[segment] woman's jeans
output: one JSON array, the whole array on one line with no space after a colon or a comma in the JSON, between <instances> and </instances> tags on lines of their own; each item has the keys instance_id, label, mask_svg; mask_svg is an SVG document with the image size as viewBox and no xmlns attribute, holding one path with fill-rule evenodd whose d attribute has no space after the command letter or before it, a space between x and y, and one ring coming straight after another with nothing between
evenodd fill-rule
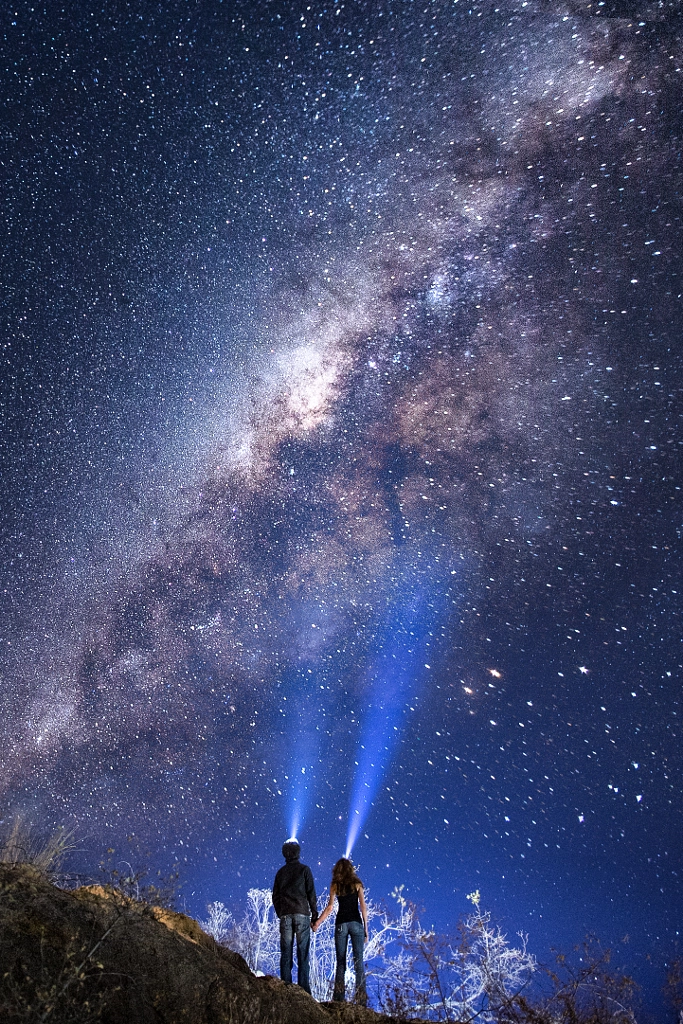
<instances>
[{"instance_id":1,"label":"woman's jeans","mask_svg":"<svg viewBox=\"0 0 683 1024\"><path fill-rule=\"evenodd\" d=\"M366 1000L364 960L363 962L364 944L364 925L360 922L352 921L338 924L335 929L336 972L333 997L333 1001L345 1001L345 981L347 946L350 937L353 953L356 987L355 1000L364 1004Z\"/></svg>"},{"instance_id":2,"label":"woman's jeans","mask_svg":"<svg viewBox=\"0 0 683 1024\"><path fill-rule=\"evenodd\" d=\"M281 948L280 965L280 976L283 982L291 984L292 979L293 949L294 936L296 935L297 951L298 985L310 994L309 965L310 933L310 917L303 914L282 915L280 919L280 944Z\"/></svg>"}]
</instances>

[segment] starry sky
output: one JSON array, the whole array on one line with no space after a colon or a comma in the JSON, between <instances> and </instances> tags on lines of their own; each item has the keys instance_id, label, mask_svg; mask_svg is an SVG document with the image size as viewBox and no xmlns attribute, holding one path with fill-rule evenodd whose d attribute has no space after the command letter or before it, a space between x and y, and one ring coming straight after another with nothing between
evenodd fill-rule
<instances>
[{"instance_id":1,"label":"starry sky","mask_svg":"<svg viewBox=\"0 0 683 1024\"><path fill-rule=\"evenodd\" d=\"M668 0L374 0L85 2L8 7L2 17L2 368L0 384L0 770L3 817L21 812L43 829L59 823L78 829L86 861L133 835L155 865L181 861L188 910L201 916L208 899L239 905L250 885L269 886L294 824L321 889L352 828L353 854L372 896L381 899L400 883L438 928L453 928L474 888L510 932L523 928L537 956L596 932L648 989L678 946L681 911L681 494L683 379L680 349L683 62L680 5Z\"/></svg>"}]
</instances>

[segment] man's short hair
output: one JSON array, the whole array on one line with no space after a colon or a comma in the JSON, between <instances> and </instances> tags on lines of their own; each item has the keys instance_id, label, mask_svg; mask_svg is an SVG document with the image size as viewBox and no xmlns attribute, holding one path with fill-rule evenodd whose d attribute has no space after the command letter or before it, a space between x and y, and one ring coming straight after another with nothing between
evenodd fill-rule
<instances>
[{"instance_id":1,"label":"man's short hair","mask_svg":"<svg viewBox=\"0 0 683 1024\"><path fill-rule=\"evenodd\" d=\"M288 861L298 859L300 855L300 845L295 841L286 841L282 847L282 856Z\"/></svg>"}]
</instances>

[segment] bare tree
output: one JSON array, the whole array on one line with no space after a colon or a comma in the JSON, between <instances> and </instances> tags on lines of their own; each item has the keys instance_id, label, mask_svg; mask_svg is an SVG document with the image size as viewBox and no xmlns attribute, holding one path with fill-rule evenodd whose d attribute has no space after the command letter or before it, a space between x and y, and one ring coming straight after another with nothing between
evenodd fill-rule
<instances>
[{"instance_id":1,"label":"bare tree","mask_svg":"<svg viewBox=\"0 0 683 1024\"><path fill-rule=\"evenodd\" d=\"M480 904L480 894L478 890L467 897L474 906L474 912L466 917L461 927L461 940L454 953L456 973L459 977L459 982L448 999L449 1010L456 1015L449 1019L491 1021L498 1020L504 1008L509 1006L526 987L537 966L536 958L527 951L527 936L519 931L520 947L509 946L506 936L499 927L492 924L490 912L482 911Z\"/></svg>"},{"instance_id":2,"label":"bare tree","mask_svg":"<svg viewBox=\"0 0 683 1024\"><path fill-rule=\"evenodd\" d=\"M533 1002L521 994L505 1006L504 1024L637 1024L632 1004L637 987L630 977L610 968L611 953L609 949L603 949L595 939L589 939L574 950L574 955L557 954L555 964L543 970L546 985L540 985Z\"/></svg>"},{"instance_id":3,"label":"bare tree","mask_svg":"<svg viewBox=\"0 0 683 1024\"><path fill-rule=\"evenodd\" d=\"M271 893L269 889L251 888L247 894L247 907L243 916L239 921L219 901L209 904L208 909L209 915L206 921L199 921L202 928L220 943L240 953L254 973L261 975L267 974L276 975L279 970L279 927L272 903Z\"/></svg>"},{"instance_id":4,"label":"bare tree","mask_svg":"<svg viewBox=\"0 0 683 1024\"><path fill-rule=\"evenodd\" d=\"M208 916L206 920L198 922L205 933L210 935L221 945L229 945L229 941L235 927L235 920L232 914L225 906L222 902L216 901L208 904Z\"/></svg>"}]
</instances>

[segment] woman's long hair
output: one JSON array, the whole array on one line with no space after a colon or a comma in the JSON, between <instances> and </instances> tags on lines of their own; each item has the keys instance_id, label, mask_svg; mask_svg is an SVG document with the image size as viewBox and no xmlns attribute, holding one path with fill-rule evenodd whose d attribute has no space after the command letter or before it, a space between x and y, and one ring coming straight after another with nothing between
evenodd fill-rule
<instances>
[{"instance_id":1,"label":"woman's long hair","mask_svg":"<svg viewBox=\"0 0 683 1024\"><path fill-rule=\"evenodd\" d=\"M340 858L334 866L332 876L332 886L337 896L346 895L363 885L361 880L358 876L352 863L348 858Z\"/></svg>"}]
</instances>

